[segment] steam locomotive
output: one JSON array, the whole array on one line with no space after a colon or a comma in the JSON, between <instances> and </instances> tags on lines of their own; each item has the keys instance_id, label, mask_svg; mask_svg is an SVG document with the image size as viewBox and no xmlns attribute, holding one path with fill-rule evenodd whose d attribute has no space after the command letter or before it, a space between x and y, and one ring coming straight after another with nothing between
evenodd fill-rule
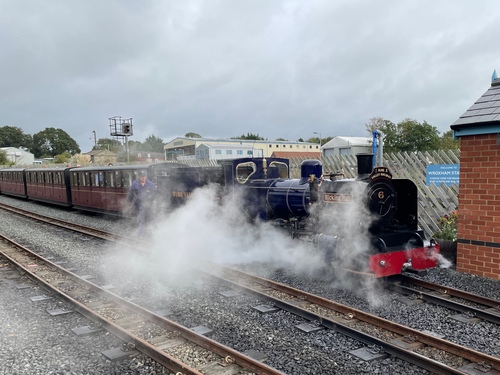
<instances>
[{"instance_id":1,"label":"steam locomotive","mask_svg":"<svg viewBox=\"0 0 500 375\"><path fill-rule=\"evenodd\" d=\"M320 160L308 160L301 163L301 179L290 179L289 160L280 158L245 158L221 161L218 167L181 167L171 169L168 175L157 177L158 190L162 197L170 197L171 206L176 207L185 203L195 189L212 183L219 187L221 199L232 194L239 194L240 209L249 219L269 221L290 233L292 237L308 241L322 253L326 262L337 267L352 269L378 277L384 277L407 271L419 271L435 267L440 249L434 241L426 241L423 231L418 227L418 215L417 188L410 179L393 179L390 170L385 167L373 167L373 154L358 154L358 176L353 179L340 178L337 174L324 174Z\"/></svg>"}]
</instances>

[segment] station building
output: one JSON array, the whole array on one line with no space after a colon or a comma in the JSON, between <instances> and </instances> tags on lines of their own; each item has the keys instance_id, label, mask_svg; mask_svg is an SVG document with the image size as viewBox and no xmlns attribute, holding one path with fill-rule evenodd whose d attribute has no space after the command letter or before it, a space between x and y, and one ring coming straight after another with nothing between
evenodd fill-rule
<instances>
[{"instance_id":1,"label":"station building","mask_svg":"<svg viewBox=\"0 0 500 375\"><path fill-rule=\"evenodd\" d=\"M15 165L33 165L35 160L34 158L34 154L25 150L19 148L11 147L1 147L0 151L2 151L6 154L7 160Z\"/></svg>"},{"instance_id":2,"label":"station building","mask_svg":"<svg viewBox=\"0 0 500 375\"><path fill-rule=\"evenodd\" d=\"M500 279L500 197L498 193L500 185L500 81L495 74L492 78L491 86L474 104L451 125L454 139L460 139L460 169L458 219L457 270L495 279Z\"/></svg>"},{"instance_id":3,"label":"station building","mask_svg":"<svg viewBox=\"0 0 500 375\"><path fill-rule=\"evenodd\" d=\"M358 137L336 136L328 142L322 146L322 153L324 157L333 156L355 155L359 153L372 153L373 149L373 139L369 137Z\"/></svg>"},{"instance_id":4,"label":"station building","mask_svg":"<svg viewBox=\"0 0 500 375\"><path fill-rule=\"evenodd\" d=\"M315 158L321 157L321 149L319 143L282 141L256 140L228 139L216 139L178 137L164 145L165 156L165 160L213 159L217 160L222 159L231 159L241 157L270 157L279 153L280 157L286 157L287 153Z\"/></svg>"}]
</instances>

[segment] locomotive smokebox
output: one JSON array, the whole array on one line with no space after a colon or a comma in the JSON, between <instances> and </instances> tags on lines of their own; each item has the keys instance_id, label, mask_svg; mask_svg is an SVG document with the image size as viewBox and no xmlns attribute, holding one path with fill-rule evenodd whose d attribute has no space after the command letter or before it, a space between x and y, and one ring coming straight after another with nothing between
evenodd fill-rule
<instances>
[{"instance_id":1,"label":"locomotive smokebox","mask_svg":"<svg viewBox=\"0 0 500 375\"><path fill-rule=\"evenodd\" d=\"M322 165L320 161L318 160L313 159L311 160L306 160L302 162L301 167L301 183L303 183L307 182L310 176L313 175L318 179L321 178L322 174Z\"/></svg>"},{"instance_id":2,"label":"locomotive smokebox","mask_svg":"<svg viewBox=\"0 0 500 375\"><path fill-rule=\"evenodd\" d=\"M357 178L359 180L368 178L371 173L373 169L373 154L361 153L360 154L356 154L357 160L358 175Z\"/></svg>"}]
</instances>

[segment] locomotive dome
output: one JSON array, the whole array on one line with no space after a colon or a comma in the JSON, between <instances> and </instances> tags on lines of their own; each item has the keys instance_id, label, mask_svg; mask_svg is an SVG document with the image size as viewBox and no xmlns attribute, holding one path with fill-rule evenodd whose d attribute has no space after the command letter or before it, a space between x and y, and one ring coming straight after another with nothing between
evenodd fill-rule
<instances>
[{"instance_id":1,"label":"locomotive dome","mask_svg":"<svg viewBox=\"0 0 500 375\"><path fill-rule=\"evenodd\" d=\"M320 161L316 159L312 159L310 160L306 160L302 162L301 167L301 181L308 180L311 175L315 175L319 179L322 175L322 165Z\"/></svg>"}]
</instances>

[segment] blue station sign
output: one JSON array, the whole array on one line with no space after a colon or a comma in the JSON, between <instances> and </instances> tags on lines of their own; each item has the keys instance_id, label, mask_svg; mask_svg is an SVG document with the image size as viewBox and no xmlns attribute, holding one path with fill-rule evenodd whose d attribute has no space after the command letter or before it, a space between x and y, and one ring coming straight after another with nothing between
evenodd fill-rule
<instances>
[{"instance_id":1,"label":"blue station sign","mask_svg":"<svg viewBox=\"0 0 500 375\"><path fill-rule=\"evenodd\" d=\"M428 187L432 183L438 185L444 183L449 187L452 183L459 184L459 177L460 173L459 168L459 164L440 164L438 165L428 165L426 169L426 183Z\"/></svg>"}]
</instances>

